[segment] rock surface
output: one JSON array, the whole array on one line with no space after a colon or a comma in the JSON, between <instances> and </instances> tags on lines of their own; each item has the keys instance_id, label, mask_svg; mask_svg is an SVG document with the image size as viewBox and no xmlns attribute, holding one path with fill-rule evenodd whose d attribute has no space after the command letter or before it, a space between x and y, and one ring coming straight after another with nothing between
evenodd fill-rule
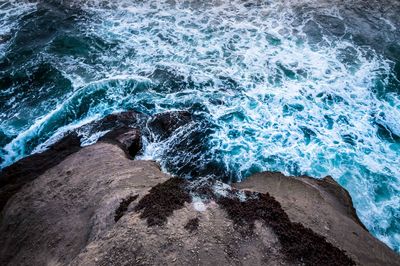
<instances>
[{"instance_id":1,"label":"rock surface","mask_svg":"<svg viewBox=\"0 0 400 266\"><path fill-rule=\"evenodd\" d=\"M143 135L153 135L164 138L169 137L175 130L191 121L191 116L189 112L183 111L160 113L151 117L145 114L132 111L126 111L124 112L110 114L99 120L87 124L73 131L67 133L58 141L50 146L44 152L30 155L3 169L0 173L0 212L7 202L9 198L17 192L22 186L36 178L50 168L58 164L69 155L76 152L81 149L81 136L86 134L86 137L95 135L99 132L105 132L105 134L97 140L118 145L126 154L128 158L133 159L141 151Z\"/></svg>"},{"instance_id":2,"label":"rock surface","mask_svg":"<svg viewBox=\"0 0 400 266\"><path fill-rule=\"evenodd\" d=\"M271 213L260 209L252 214L253 204L262 203L249 191L268 192L278 200L262 193L259 198L264 198L277 208L277 214L290 218L293 228L311 228L300 231L313 237L318 243L326 237L328 244L323 245L338 256L329 261L324 261L324 265L343 265L336 258L349 265L354 262L360 265L400 265L399 256L368 233L361 225L352 207L351 200L346 191L329 178L319 181L306 177L290 178L277 173L261 173L233 186L242 190L224 188L225 192L215 192L216 182L202 188L202 195L215 195L201 201L189 196L187 181L171 177L163 173L154 161L132 161L117 143L103 141L80 149L44 172L32 181L26 184L10 198L2 212L0 224L0 265L184 265L192 264L205 265L299 265L299 261L294 260L287 254L296 254L296 250L287 250L288 244L283 244L282 233L277 231L276 216L274 224L269 224L260 218ZM230 204L247 205L239 199L242 194L250 198L252 203L235 215L236 208L230 208ZM321 258L321 254L304 252L305 265L316 258ZM240 214L250 214L253 218L240 220ZM295 242L305 238L295 236L290 240ZM228 198L224 193L232 194L234 198Z\"/></svg>"},{"instance_id":3,"label":"rock surface","mask_svg":"<svg viewBox=\"0 0 400 266\"><path fill-rule=\"evenodd\" d=\"M400 265L400 259L398 255L391 250L384 244L369 234L358 218L352 204L351 198L347 191L341 187L330 177L326 177L321 180L314 179L306 176L300 177L287 177L280 173L270 172L266 172L253 175L241 183L233 184L236 189L242 189L264 193L268 193L274 197L280 202L282 207L286 212L292 221L301 223L314 231L326 237L329 242L350 254L356 263L360 265Z\"/></svg>"},{"instance_id":4,"label":"rock surface","mask_svg":"<svg viewBox=\"0 0 400 266\"><path fill-rule=\"evenodd\" d=\"M141 133L140 129L131 128L125 126L118 128L112 130L99 139L99 141L111 142L115 143L120 146L121 149L124 150L128 157L133 159L140 150L141 150L142 146Z\"/></svg>"},{"instance_id":5,"label":"rock surface","mask_svg":"<svg viewBox=\"0 0 400 266\"><path fill-rule=\"evenodd\" d=\"M0 176L0 212L8 200L8 199L18 191L22 186L31 181L43 173L48 169L58 164L68 156L76 151L80 150L80 138L75 134L69 134L54 144L47 150L42 153L32 155L28 157L24 158L2 170Z\"/></svg>"}]
</instances>

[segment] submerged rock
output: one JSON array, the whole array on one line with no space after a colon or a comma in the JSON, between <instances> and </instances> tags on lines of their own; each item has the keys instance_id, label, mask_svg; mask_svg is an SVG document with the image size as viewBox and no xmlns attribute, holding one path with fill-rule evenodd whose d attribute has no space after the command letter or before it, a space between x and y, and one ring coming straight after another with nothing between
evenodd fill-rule
<instances>
[{"instance_id":1,"label":"submerged rock","mask_svg":"<svg viewBox=\"0 0 400 266\"><path fill-rule=\"evenodd\" d=\"M147 119L147 116L141 113L140 113L133 111L124 111L126 112L114 113L109 115L100 120L93 122L92 124L96 131L101 131L122 127L137 127L137 125L141 123L141 120Z\"/></svg>"},{"instance_id":2,"label":"submerged rock","mask_svg":"<svg viewBox=\"0 0 400 266\"><path fill-rule=\"evenodd\" d=\"M192 117L190 113L186 111L176 111L174 112L166 112L157 114L149 121L148 126L150 130L154 134L156 138L165 139L171 136L174 131L192 121Z\"/></svg>"},{"instance_id":3,"label":"submerged rock","mask_svg":"<svg viewBox=\"0 0 400 266\"><path fill-rule=\"evenodd\" d=\"M307 177L287 177L279 173L268 172L255 175L231 188L226 185L218 190L216 181L204 182L199 188L187 181L163 174L156 163L149 161L138 161L130 160L117 142L102 142L82 148L40 174L36 179L28 183L12 196L1 213L0 230L0 265L154 265L169 264L186 265L195 263L201 265L343 265L399 265L400 257L378 240L374 238L362 226L355 213L348 193L332 179L317 180ZM192 200L191 195L198 195L200 199Z\"/></svg>"}]
</instances>

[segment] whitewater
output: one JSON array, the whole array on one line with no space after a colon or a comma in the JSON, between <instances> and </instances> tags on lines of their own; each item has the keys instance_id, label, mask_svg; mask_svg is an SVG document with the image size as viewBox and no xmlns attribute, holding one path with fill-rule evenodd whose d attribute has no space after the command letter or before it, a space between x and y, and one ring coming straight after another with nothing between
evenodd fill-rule
<instances>
[{"instance_id":1,"label":"whitewater","mask_svg":"<svg viewBox=\"0 0 400 266\"><path fill-rule=\"evenodd\" d=\"M65 3L61 1L0 1L0 162L2 168L29 154L43 150L66 132L115 112L133 110L150 115L166 111L187 110L197 118L168 139L156 142L146 139L141 158L157 160L167 172L189 178L208 174L225 181L240 181L252 174L263 171L280 171L289 175L308 175L318 178L330 175L350 192L360 219L372 233L400 253L400 54L398 22L386 17L375 17L374 25L379 22L379 34L388 38L379 42L369 42L369 36L356 34L345 7L327 4L317 9L312 0L305 6L299 1L212 1L205 3L194 1L84 1ZM88 133L82 131L83 145L91 144L105 132Z\"/></svg>"}]
</instances>

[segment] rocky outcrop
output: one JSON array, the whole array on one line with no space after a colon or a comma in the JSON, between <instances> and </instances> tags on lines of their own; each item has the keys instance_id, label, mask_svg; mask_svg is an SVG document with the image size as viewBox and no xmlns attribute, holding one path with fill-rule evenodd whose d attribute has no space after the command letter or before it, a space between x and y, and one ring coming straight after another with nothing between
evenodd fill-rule
<instances>
[{"instance_id":1,"label":"rocky outcrop","mask_svg":"<svg viewBox=\"0 0 400 266\"><path fill-rule=\"evenodd\" d=\"M169 137L174 131L180 127L185 125L192 121L192 117L190 113L186 111L177 111L173 112L169 112L161 113L156 115L149 121L148 126L151 132L153 132L154 137L161 140Z\"/></svg>"},{"instance_id":2,"label":"rocky outcrop","mask_svg":"<svg viewBox=\"0 0 400 266\"><path fill-rule=\"evenodd\" d=\"M47 171L30 183L26 185L16 194L9 201L2 213L0 231L2 236L0 240L0 265L44 265L60 263L64 265L70 262L91 242L98 238L116 225L115 220L116 213L122 200L134 195L144 196L148 190L159 183L166 181L169 177L162 173L156 163L149 161L134 161L127 158L124 152L116 145L102 142L95 145L84 148L65 159L64 161Z\"/></svg>"},{"instance_id":3,"label":"rocky outcrop","mask_svg":"<svg viewBox=\"0 0 400 266\"><path fill-rule=\"evenodd\" d=\"M126 154L129 158L133 159L140 150L141 150L142 146L141 132L140 129L123 126L124 127L117 128L112 130L99 139L99 141L109 142L117 144Z\"/></svg>"},{"instance_id":4,"label":"rocky outcrop","mask_svg":"<svg viewBox=\"0 0 400 266\"><path fill-rule=\"evenodd\" d=\"M354 260L359 265L400 265L400 258L384 244L375 238L370 234L359 220L353 207L351 198L347 191L334 181L331 177L327 177L321 180L314 179L306 176L298 177L289 177L280 173L272 172L266 172L253 175L246 180L240 183L234 184L234 188L263 193L268 193L277 200L288 215L291 221L303 224L304 226L325 237L331 243L342 250L345 250Z\"/></svg>"},{"instance_id":5,"label":"rocky outcrop","mask_svg":"<svg viewBox=\"0 0 400 266\"><path fill-rule=\"evenodd\" d=\"M59 140L43 152L28 156L10 166L1 170L0 175L0 212L11 196L18 192L21 187L33 180L47 170L61 162L68 156L80 150L81 148L81 142L79 134L93 135L99 132L108 132L97 141L112 143L119 146L125 153L129 159L133 159L142 150L142 141L143 133L147 135L157 136L162 139L169 137L175 130L191 121L191 113L184 111L169 112L157 114L153 117L133 111L126 111L111 114L99 120L87 124L73 131L67 133Z\"/></svg>"},{"instance_id":6,"label":"rocky outcrop","mask_svg":"<svg viewBox=\"0 0 400 266\"><path fill-rule=\"evenodd\" d=\"M101 119L88 124L83 126L87 130L94 132L100 132L108 130L112 130L118 128L126 127L135 128L141 127L149 118L147 115L133 111L125 111L123 112L110 114Z\"/></svg>"},{"instance_id":7,"label":"rocky outcrop","mask_svg":"<svg viewBox=\"0 0 400 266\"><path fill-rule=\"evenodd\" d=\"M76 134L72 133L60 140L45 151L41 153L32 155L22 159L10 166L3 169L0 174L0 212L10 197L11 197L24 185L42 174L48 169L58 164L71 154L80 150L80 139Z\"/></svg>"},{"instance_id":8,"label":"rocky outcrop","mask_svg":"<svg viewBox=\"0 0 400 266\"><path fill-rule=\"evenodd\" d=\"M305 177L287 177L278 173L261 173L231 187L215 181L193 183L177 178L173 178L163 173L155 162L131 160L117 142L101 141L94 145L85 147L71 154L26 184L10 198L3 210L0 225L0 265L153 265L168 264L185 265L189 264L214 265L350 265L400 265L399 256L369 234L357 219L348 193L330 178L320 181Z\"/></svg>"}]
</instances>

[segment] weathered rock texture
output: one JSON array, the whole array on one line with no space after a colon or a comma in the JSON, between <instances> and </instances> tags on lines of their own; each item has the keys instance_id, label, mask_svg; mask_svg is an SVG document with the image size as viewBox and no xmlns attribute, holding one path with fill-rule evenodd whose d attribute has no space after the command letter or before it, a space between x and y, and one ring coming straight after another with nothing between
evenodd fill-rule
<instances>
[{"instance_id":1,"label":"weathered rock texture","mask_svg":"<svg viewBox=\"0 0 400 266\"><path fill-rule=\"evenodd\" d=\"M99 141L110 142L120 146L121 149L125 151L125 152L128 157L133 159L136 155L142 148L141 131L137 129L124 126L123 127L117 128L110 131L100 138Z\"/></svg>"},{"instance_id":2,"label":"weathered rock texture","mask_svg":"<svg viewBox=\"0 0 400 266\"><path fill-rule=\"evenodd\" d=\"M12 165L9 166L2 170L0 176L0 212L8 200L14 194L24 185L42 174L48 169L56 165L62 161L68 156L76 151L80 150L80 140L78 136L72 133L73 134L68 135L53 145L47 150L42 153L32 155L26 158L20 160Z\"/></svg>"},{"instance_id":3,"label":"weathered rock texture","mask_svg":"<svg viewBox=\"0 0 400 266\"><path fill-rule=\"evenodd\" d=\"M215 193L211 186L200 191L202 195L210 195L209 199L201 203L190 198L188 181L171 177L161 172L156 162L131 160L118 144L110 142L100 142L75 152L25 185L9 199L2 212L0 224L0 265L187 265L191 264L208 265L297 265L302 262L307 265L320 260L326 265L350 265L355 262L360 265L400 265L399 257L386 246L371 236L360 224L352 207L351 200L346 191L341 189L332 179L317 181L310 178L289 178L277 173L265 173L253 176L247 181L234 185L238 188L271 194L262 194L229 189L228 196ZM332 255L324 256L315 253L320 243L322 252L327 249ZM238 193L248 195L248 203L239 200ZM316 240L307 244L311 249L301 247L301 241L307 241ZM283 228L278 221L282 217ZM287 235L285 228L292 231Z\"/></svg>"},{"instance_id":4,"label":"weathered rock texture","mask_svg":"<svg viewBox=\"0 0 400 266\"><path fill-rule=\"evenodd\" d=\"M144 196L149 189L159 183L166 181L169 177L162 173L156 163L148 161L133 161L128 159L125 154L118 146L107 143L98 143L98 144L84 148L66 159L61 163L47 171L42 175L23 187L8 203L3 211L0 229L1 238L0 243L0 265L42 265L59 263L67 264L85 248L87 244L96 239L115 226L115 214L121 200L134 195Z\"/></svg>"},{"instance_id":5,"label":"weathered rock texture","mask_svg":"<svg viewBox=\"0 0 400 266\"><path fill-rule=\"evenodd\" d=\"M331 177L327 177L321 180L317 180L306 176L300 177L287 177L280 173L270 172L266 172L253 175L242 183L233 184L236 189L244 189L264 193L268 193L277 199L288 215L291 221L300 223L318 233L326 237L329 242L350 254L356 263L362 265L400 265L400 258L384 244L369 234L358 218L356 213L353 207L351 198L347 191L334 181Z\"/></svg>"}]
</instances>

